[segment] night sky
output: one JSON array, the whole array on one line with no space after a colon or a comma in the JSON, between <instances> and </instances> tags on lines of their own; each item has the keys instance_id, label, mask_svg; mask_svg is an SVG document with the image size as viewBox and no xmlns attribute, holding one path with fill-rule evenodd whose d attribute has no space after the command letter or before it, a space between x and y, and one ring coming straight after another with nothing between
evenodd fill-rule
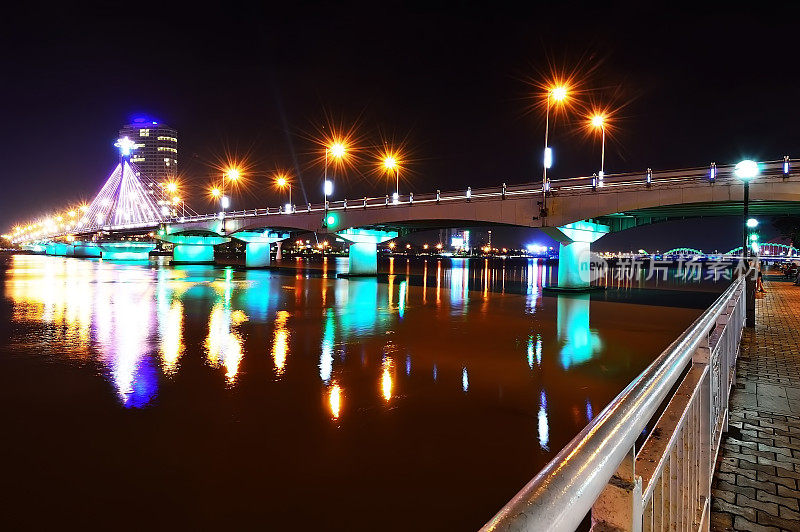
<instances>
[{"instance_id":1,"label":"night sky","mask_svg":"<svg viewBox=\"0 0 800 532\"><path fill-rule=\"evenodd\" d=\"M3 120L0 149L3 188L0 229L93 196L116 164L116 131L134 115L145 114L179 129L179 165L192 207L203 213L213 208L204 195L216 165L225 154L243 157L251 164L248 189L234 197L234 208L277 205L284 200L271 188L267 175L277 167L298 171L311 201L320 201L321 167L314 164L317 148L312 139L329 124L356 128L365 162L337 179L336 198L386 194L392 190L389 181L370 172L372 147L386 140L404 143L409 161L401 189L421 192L541 180L540 160L544 126L543 112L534 109L537 82L545 82L552 71L575 72L583 90L579 100L616 110L606 158L606 173L735 162L744 157L771 159L798 155L797 7L772 5L772 10L734 10L728 5L676 9L635 4L530 4L525 9L495 3L405 6L391 3L348 4L328 3L235 4L219 2L213 9L196 4L135 2L122 8L111 4L14 7L1 21ZM741 234L738 224L715 222L698 231L696 222L655 226L608 236L604 245L635 246L643 239L655 246L689 245L706 249L734 248ZM590 174L599 169L599 141L584 131L579 109L556 120L551 141L555 151L554 178Z\"/></svg>"}]
</instances>

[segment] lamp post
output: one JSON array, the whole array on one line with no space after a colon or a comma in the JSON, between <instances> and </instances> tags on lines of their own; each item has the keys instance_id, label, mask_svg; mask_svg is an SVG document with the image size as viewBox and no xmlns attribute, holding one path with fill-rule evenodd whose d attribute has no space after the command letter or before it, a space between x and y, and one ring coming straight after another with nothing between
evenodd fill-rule
<instances>
[{"instance_id":1,"label":"lamp post","mask_svg":"<svg viewBox=\"0 0 800 532\"><path fill-rule=\"evenodd\" d=\"M749 186L750 180L756 177L759 172L759 167L757 162L750 160L743 160L735 165L734 170L735 176L742 181L744 186L743 197L743 239L742 260L744 264L747 261L749 244L748 231L749 199Z\"/></svg>"},{"instance_id":2,"label":"lamp post","mask_svg":"<svg viewBox=\"0 0 800 532\"><path fill-rule=\"evenodd\" d=\"M551 97L557 104L564 102L567 97L568 91L567 87L563 85L558 85L549 89L547 93L546 104L546 123L544 143L543 166L543 179L542 183L543 193L543 200L542 207L546 209L546 200L547 192L549 188L549 184L547 176L547 170L552 164L552 152L549 146L549 113L551 105Z\"/></svg>"},{"instance_id":3,"label":"lamp post","mask_svg":"<svg viewBox=\"0 0 800 532\"><path fill-rule=\"evenodd\" d=\"M239 180L241 176L241 171L237 168L233 167L228 169L222 176L221 185L221 191L220 202L223 214L230 204L230 200L228 196L225 195L225 180L226 178L233 183Z\"/></svg>"},{"instance_id":4,"label":"lamp post","mask_svg":"<svg viewBox=\"0 0 800 532\"><path fill-rule=\"evenodd\" d=\"M291 184L285 174L278 174L275 180L275 184L279 189L288 188L288 203L286 204L287 212L291 212L292 200L291 198L292 190Z\"/></svg>"},{"instance_id":5,"label":"lamp post","mask_svg":"<svg viewBox=\"0 0 800 532\"><path fill-rule=\"evenodd\" d=\"M591 118L591 125L595 128L601 130L602 139L601 144L601 167L598 176L598 186L602 188L604 179L604 165L605 143L605 126L606 118L604 114L598 113Z\"/></svg>"},{"instance_id":6,"label":"lamp post","mask_svg":"<svg viewBox=\"0 0 800 532\"><path fill-rule=\"evenodd\" d=\"M329 204L328 196L332 195L333 189L333 183L328 178L329 155L334 157L335 159L340 160L345 157L347 150L346 146L340 141L334 141L331 145L326 146L324 164L324 182L323 186L324 196L324 211L323 226L327 228L327 215Z\"/></svg>"},{"instance_id":7,"label":"lamp post","mask_svg":"<svg viewBox=\"0 0 800 532\"><path fill-rule=\"evenodd\" d=\"M396 180L396 190L393 196L393 202L398 204L399 200L399 165L397 159L394 155L390 154L385 156L382 162L384 168L389 172L394 172Z\"/></svg>"}]
</instances>

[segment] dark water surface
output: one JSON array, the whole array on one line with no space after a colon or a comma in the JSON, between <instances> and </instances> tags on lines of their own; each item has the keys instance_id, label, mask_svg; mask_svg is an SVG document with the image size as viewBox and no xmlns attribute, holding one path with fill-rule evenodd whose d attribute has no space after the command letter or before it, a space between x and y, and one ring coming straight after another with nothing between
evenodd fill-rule
<instances>
[{"instance_id":1,"label":"dark water surface","mask_svg":"<svg viewBox=\"0 0 800 532\"><path fill-rule=\"evenodd\" d=\"M0 379L3 528L82 525L106 529L189 527L321 528L346 530L433 529L471 530L480 527L566 443L708 306L723 288L722 283L684 285L680 282L608 281L609 289L588 295L542 295L550 267L532 260L394 259L379 279L335 279L341 260L330 258L325 271L288 272L206 267L184 267L21 255L10 257L0 275Z\"/></svg>"}]
</instances>

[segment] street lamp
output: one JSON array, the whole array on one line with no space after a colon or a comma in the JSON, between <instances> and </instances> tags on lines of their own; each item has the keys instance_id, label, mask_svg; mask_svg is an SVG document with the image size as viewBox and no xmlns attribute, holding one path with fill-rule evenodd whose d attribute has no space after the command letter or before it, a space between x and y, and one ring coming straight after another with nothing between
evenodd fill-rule
<instances>
[{"instance_id":1,"label":"street lamp","mask_svg":"<svg viewBox=\"0 0 800 532\"><path fill-rule=\"evenodd\" d=\"M396 156L392 154L387 154L383 159L382 163L384 168L389 172L394 172L396 179L396 191L393 195L393 202L398 204L399 198L399 164Z\"/></svg>"},{"instance_id":2,"label":"street lamp","mask_svg":"<svg viewBox=\"0 0 800 532\"><path fill-rule=\"evenodd\" d=\"M749 182L759 174L759 166L757 162L750 160L743 160L735 165L734 170L734 175L743 182L744 187L743 198L743 240L742 259L744 263L747 259L749 243L748 234L749 194Z\"/></svg>"},{"instance_id":3,"label":"street lamp","mask_svg":"<svg viewBox=\"0 0 800 532\"><path fill-rule=\"evenodd\" d=\"M341 160L346 156L347 150L347 146L342 142L337 140L328 145L325 150L324 171L324 181L323 185L324 197L324 210L325 214L324 218L325 222L324 225L327 226L327 214L329 203L328 197L333 194L333 183L328 178L329 155L333 157L337 160Z\"/></svg>"},{"instance_id":4,"label":"street lamp","mask_svg":"<svg viewBox=\"0 0 800 532\"><path fill-rule=\"evenodd\" d=\"M600 113L595 113L591 119L591 125L596 129L600 128L602 136L601 159L601 168L598 176L599 178L598 186L602 188L604 177L604 165L605 143L605 126L606 118L604 114Z\"/></svg>"},{"instance_id":5,"label":"street lamp","mask_svg":"<svg viewBox=\"0 0 800 532\"><path fill-rule=\"evenodd\" d=\"M286 204L286 208L287 212L291 212L292 208L292 202L291 198L292 190L291 184L289 180L285 174L282 173L277 175L275 180L275 184L279 189L288 188L288 203Z\"/></svg>"},{"instance_id":6,"label":"street lamp","mask_svg":"<svg viewBox=\"0 0 800 532\"><path fill-rule=\"evenodd\" d=\"M222 175L220 189L216 188L212 189L212 196L220 198L220 203L223 214L230 204L230 198L225 195L225 180L227 179L232 183L236 183L242 176L241 172L237 167L232 167L225 171Z\"/></svg>"},{"instance_id":7,"label":"street lamp","mask_svg":"<svg viewBox=\"0 0 800 532\"><path fill-rule=\"evenodd\" d=\"M568 88L564 85L557 85L550 88L547 93L546 104L546 124L544 144L543 169L543 180L542 184L544 201L546 201L546 194L549 189L549 183L547 177L547 169L552 166L552 151L549 145L549 114L551 103L551 99L557 104L565 102L568 95ZM542 206L545 207L545 202Z\"/></svg>"}]
</instances>

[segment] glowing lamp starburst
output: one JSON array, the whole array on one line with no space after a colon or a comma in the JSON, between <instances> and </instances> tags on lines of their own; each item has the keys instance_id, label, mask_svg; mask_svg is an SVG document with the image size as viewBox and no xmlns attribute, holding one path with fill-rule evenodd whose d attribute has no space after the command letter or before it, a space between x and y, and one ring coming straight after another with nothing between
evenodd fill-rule
<instances>
[{"instance_id":1,"label":"glowing lamp starburst","mask_svg":"<svg viewBox=\"0 0 800 532\"><path fill-rule=\"evenodd\" d=\"M566 99L568 94L568 90L566 86L562 85L554 86L550 91L550 95L554 101L558 102L562 102Z\"/></svg>"},{"instance_id":2,"label":"glowing lamp starburst","mask_svg":"<svg viewBox=\"0 0 800 532\"><path fill-rule=\"evenodd\" d=\"M605 116L602 114L596 114L591 117L591 122L592 126L596 128L600 128L604 127L605 121Z\"/></svg>"},{"instance_id":3,"label":"glowing lamp starburst","mask_svg":"<svg viewBox=\"0 0 800 532\"><path fill-rule=\"evenodd\" d=\"M385 169L390 170L394 170L397 168L398 164L396 157L389 155L390 156L386 156L383 160L383 165Z\"/></svg>"},{"instance_id":4,"label":"glowing lamp starburst","mask_svg":"<svg viewBox=\"0 0 800 532\"><path fill-rule=\"evenodd\" d=\"M345 145L341 142L334 142L329 149L331 155L336 158L339 159L343 158L346 154L347 149Z\"/></svg>"},{"instance_id":5,"label":"glowing lamp starburst","mask_svg":"<svg viewBox=\"0 0 800 532\"><path fill-rule=\"evenodd\" d=\"M276 180L276 185L281 188L285 187L288 183L287 178L283 176L278 176Z\"/></svg>"},{"instance_id":6,"label":"glowing lamp starburst","mask_svg":"<svg viewBox=\"0 0 800 532\"><path fill-rule=\"evenodd\" d=\"M231 168L226 172L226 176L230 181L234 181L234 182L241 178L241 171L237 168Z\"/></svg>"}]
</instances>

